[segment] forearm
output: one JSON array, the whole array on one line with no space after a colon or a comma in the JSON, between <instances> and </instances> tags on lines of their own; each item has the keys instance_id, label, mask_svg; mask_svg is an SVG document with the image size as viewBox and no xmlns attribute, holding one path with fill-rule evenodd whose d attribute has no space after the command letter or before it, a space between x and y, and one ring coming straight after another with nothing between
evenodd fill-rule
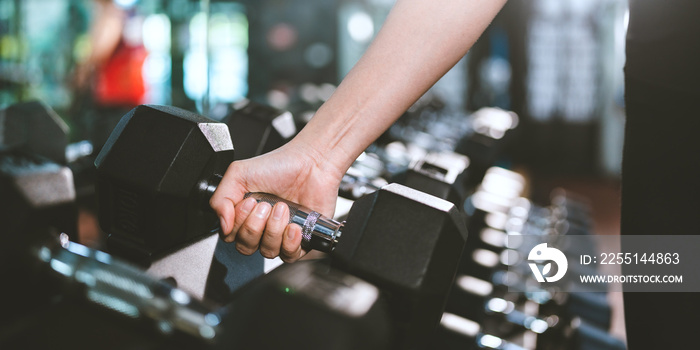
<instances>
[{"instance_id":1,"label":"forearm","mask_svg":"<svg viewBox=\"0 0 700 350\"><path fill-rule=\"evenodd\" d=\"M344 172L362 151L378 137L409 107L460 59L474 43L503 5L506 0L450 0L440 1L398 0L373 43L361 59L345 78L331 98L324 104L295 140L314 149L314 156L323 164L338 172Z\"/></svg>"},{"instance_id":2,"label":"forearm","mask_svg":"<svg viewBox=\"0 0 700 350\"><path fill-rule=\"evenodd\" d=\"M97 14L94 21L91 36L91 53L88 62L90 65L97 66L106 62L116 49L121 39L122 31L125 19L125 13L115 4L111 1L95 3Z\"/></svg>"}]
</instances>

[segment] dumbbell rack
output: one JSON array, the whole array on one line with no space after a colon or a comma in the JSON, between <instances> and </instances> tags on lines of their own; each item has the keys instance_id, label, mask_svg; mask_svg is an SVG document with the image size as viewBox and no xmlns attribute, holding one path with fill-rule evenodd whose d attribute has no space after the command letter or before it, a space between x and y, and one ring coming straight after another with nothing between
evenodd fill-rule
<instances>
[{"instance_id":1,"label":"dumbbell rack","mask_svg":"<svg viewBox=\"0 0 700 350\"><path fill-rule=\"evenodd\" d=\"M608 333L611 312L605 289L566 293L551 289L533 290L526 285L534 278L529 270L513 270L517 260L526 259L531 246L515 246L514 241L507 238L522 235L545 235L552 236L576 234L591 240L590 211L585 204L563 196L562 191L554 191L551 202L546 206L538 206L522 196L525 185L524 178L504 169L490 168L478 190L466 201L466 209L472 213L469 223L470 240L462 258L462 270L458 275L449 299L445 314L435 340L443 349L462 348L468 345L480 348L571 349L625 349L625 344ZM581 253L595 254L594 244L583 246Z\"/></svg>"},{"instance_id":2,"label":"dumbbell rack","mask_svg":"<svg viewBox=\"0 0 700 350\"><path fill-rule=\"evenodd\" d=\"M15 324L4 321L0 338L0 347L38 347L69 348L102 344L104 348L216 348L246 344L247 338L235 338L231 334L287 340L275 345L296 348L323 348L327 344L335 344L338 349L369 348L395 348L391 335L393 324L381 289L354 276L333 270L323 261L291 267L286 265L248 284L232 295L226 306L211 300L202 300L115 257L70 241L66 235L56 235L56 228L43 222L28 229L22 228L13 233L24 238L12 241L17 248L6 262L17 267L6 279L17 287L3 303L8 318L20 320ZM461 208L470 233L442 319L431 338L429 348L459 349L480 348L509 349L624 349L624 344L608 334L610 311L605 290L576 294L544 289L533 292L524 287L532 277L528 271L510 271L504 257L524 257L529 249L508 247L504 241L509 234L564 235L574 232L591 234L590 213L585 204L561 195L553 196L551 202L539 207L524 197L527 184L519 174L503 168L491 167L465 178L474 160L443 149L396 140L392 143L372 146L355 163L343 180L340 193L345 201L353 201L393 181L406 181L425 191L452 201ZM304 315L309 324L290 328L296 318L286 319L290 315ZM108 345L98 336L86 333L119 339ZM270 313L287 322L269 322ZM475 141L466 139L459 144L474 146ZM400 125L391 131L401 135ZM483 168L491 159L478 164Z\"/></svg>"}]
</instances>

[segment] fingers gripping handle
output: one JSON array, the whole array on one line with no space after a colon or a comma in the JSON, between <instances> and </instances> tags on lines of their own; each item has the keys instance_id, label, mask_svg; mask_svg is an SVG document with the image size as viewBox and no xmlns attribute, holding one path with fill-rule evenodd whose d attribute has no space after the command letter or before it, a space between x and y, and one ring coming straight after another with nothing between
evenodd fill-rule
<instances>
[{"instance_id":1,"label":"fingers gripping handle","mask_svg":"<svg viewBox=\"0 0 700 350\"><path fill-rule=\"evenodd\" d=\"M279 202L285 203L289 208L289 223L294 223L298 225L302 228L302 239L301 246L306 250L314 249L324 252L331 252L334 248L338 238L342 232L343 223L324 217L319 213L292 202L280 198L271 194L257 192L245 194L244 198L252 197L259 202L267 202L273 206Z\"/></svg>"}]
</instances>

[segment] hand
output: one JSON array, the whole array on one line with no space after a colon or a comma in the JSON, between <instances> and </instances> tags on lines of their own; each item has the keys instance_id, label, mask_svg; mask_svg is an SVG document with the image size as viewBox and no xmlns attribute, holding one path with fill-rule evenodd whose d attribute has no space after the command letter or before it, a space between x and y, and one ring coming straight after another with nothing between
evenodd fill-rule
<instances>
[{"instance_id":1,"label":"hand","mask_svg":"<svg viewBox=\"0 0 700 350\"><path fill-rule=\"evenodd\" d=\"M265 258L273 258L279 255L285 263L296 261L307 253L301 247L301 227L295 224L289 224L289 208L284 203L279 203L272 207L266 202L257 203L255 199L249 198L244 200L244 195L249 192L263 192L270 193L317 211L327 217L333 217L338 189L343 173L329 164L325 164L314 148L299 146L300 142L290 143L279 149L255 158L231 163L211 200L210 204L220 218L223 238L227 243L235 242L237 251L245 255L252 255L257 249Z\"/></svg>"}]
</instances>

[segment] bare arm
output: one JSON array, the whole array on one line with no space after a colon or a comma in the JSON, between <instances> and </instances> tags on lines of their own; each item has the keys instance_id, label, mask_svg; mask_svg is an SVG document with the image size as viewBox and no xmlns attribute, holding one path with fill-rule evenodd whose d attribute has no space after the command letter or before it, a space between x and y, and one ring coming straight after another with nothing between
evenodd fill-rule
<instances>
[{"instance_id":1,"label":"bare arm","mask_svg":"<svg viewBox=\"0 0 700 350\"><path fill-rule=\"evenodd\" d=\"M305 143L320 152L322 161L331 163L344 173L361 152L386 130L409 107L464 56L504 4L506 0L458 0L440 1L398 0L375 40L361 59L342 82L333 96L321 107L312 120L298 136L296 141Z\"/></svg>"},{"instance_id":2,"label":"bare arm","mask_svg":"<svg viewBox=\"0 0 700 350\"><path fill-rule=\"evenodd\" d=\"M84 88L88 85L90 76L94 69L107 62L116 49L120 41L125 19L125 12L110 0L98 0L94 2L95 10L95 15L90 33L90 53L86 60L77 67L76 72L75 83L78 88Z\"/></svg>"},{"instance_id":3,"label":"bare arm","mask_svg":"<svg viewBox=\"0 0 700 350\"><path fill-rule=\"evenodd\" d=\"M256 191L268 192L314 209L327 216L332 216L339 185L343 175L360 153L365 149L462 57L485 29L503 5L506 0L398 0L375 40L361 59L345 78L331 98L323 105L305 128L288 144L277 150L256 158L232 163L210 203L221 219L222 232L227 242L236 242L236 247L242 254L251 254L258 249L265 258L279 255L286 261L295 261L305 254L300 247L300 228L296 225L288 225L279 219L286 217L286 206L272 208L266 203L256 204L254 199L243 200L244 193Z\"/></svg>"}]
</instances>

